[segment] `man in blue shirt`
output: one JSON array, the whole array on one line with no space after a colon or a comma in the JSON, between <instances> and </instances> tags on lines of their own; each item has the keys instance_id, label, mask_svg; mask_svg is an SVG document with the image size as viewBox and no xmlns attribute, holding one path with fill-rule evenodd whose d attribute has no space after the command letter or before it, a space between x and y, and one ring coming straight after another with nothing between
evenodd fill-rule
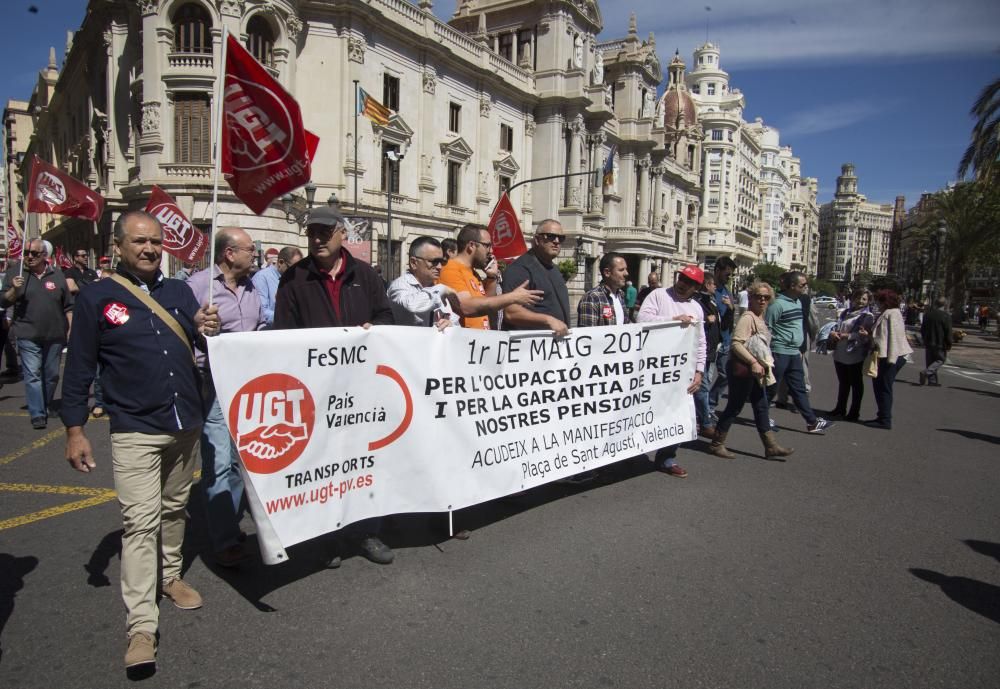
<instances>
[{"instance_id":1,"label":"man in blue shirt","mask_svg":"<svg viewBox=\"0 0 1000 689\"><path fill-rule=\"evenodd\" d=\"M196 609L203 603L199 594L181 579L185 511L197 464L203 415L199 376L192 354L193 343L203 335L216 334L219 325L215 307L200 307L184 282L165 278L160 271L163 232L158 219L142 211L124 213L115 224L114 238L121 260L115 275L92 284L77 297L64 378L61 417L67 431L66 458L74 469L88 474L96 467L90 443L83 430L89 414L87 403L89 388L100 363L105 402L110 421L114 481L123 518L121 589L127 612L128 649L124 658L127 669L155 668L158 621L157 588L180 609Z\"/></svg>"},{"instance_id":2,"label":"man in blue shirt","mask_svg":"<svg viewBox=\"0 0 1000 689\"><path fill-rule=\"evenodd\" d=\"M268 329L273 325L276 295L281 275L290 267L302 258L302 252L296 247L284 247L277 254L277 259L274 265L268 265L254 274L252 278L253 285L259 296Z\"/></svg>"}]
</instances>

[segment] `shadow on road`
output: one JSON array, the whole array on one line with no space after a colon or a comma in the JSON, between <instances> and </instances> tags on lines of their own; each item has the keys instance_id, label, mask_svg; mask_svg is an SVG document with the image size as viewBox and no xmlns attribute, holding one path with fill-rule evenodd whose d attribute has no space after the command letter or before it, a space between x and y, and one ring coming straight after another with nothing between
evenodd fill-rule
<instances>
[{"instance_id":1,"label":"shadow on road","mask_svg":"<svg viewBox=\"0 0 1000 689\"><path fill-rule=\"evenodd\" d=\"M970 610L987 618L996 623L1000 624L1000 587L966 577L950 576L930 570L915 568L910 568L910 572L918 578L936 585L940 587L943 593L955 602Z\"/></svg>"},{"instance_id":2,"label":"shadow on road","mask_svg":"<svg viewBox=\"0 0 1000 689\"><path fill-rule=\"evenodd\" d=\"M96 588L110 586L110 581L106 574L107 568L114 557L120 558L122 546L121 539L124 531L120 529L110 532L104 536L95 549L84 568L88 573L87 583L91 586Z\"/></svg>"},{"instance_id":3,"label":"shadow on road","mask_svg":"<svg viewBox=\"0 0 1000 689\"><path fill-rule=\"evenodd\" d=\"M970 392L986 396L1000 399L1000 393L985 390L981 390L972 388L956 386L947 386L951 389Z\"/></svg>"},{"instance_id":4,"label":"shadow on road","mask_svg":"<svg viewBox=\"0 0 1000 689\"><path fill-rule=\"evenodd\" d=\"M940 428L939 431L959 435L969 439L978 440L994 444L1000 444L1000 436L996 436L977 432L958 429L952 429Z\"/></svg>"},{"instance_id":5,"label":"shadow on road","mask_svg":"<svg viewBox=\"0 0 1000 689\"><path fill-rule=\"evenodd\" d=\"M5 553L0 553L0 635L13 612L16 593L22 589L24 584L24 577L36 568L39 562L38 558L31 556L18 557ZM0 646L0 663L3 658L3 650Z\"/></svg>"},{"instance_id":6,"label":"shadow on road","mask_svg":"<svg viewBox=\"0 0 1000 689\"><path fill-rule=\"evenodd\" d=\"M1000 544L991 542L970 539L964 541L972 550L979 554L994 558L1000 563Z\"/></svg>"}]
</instances>

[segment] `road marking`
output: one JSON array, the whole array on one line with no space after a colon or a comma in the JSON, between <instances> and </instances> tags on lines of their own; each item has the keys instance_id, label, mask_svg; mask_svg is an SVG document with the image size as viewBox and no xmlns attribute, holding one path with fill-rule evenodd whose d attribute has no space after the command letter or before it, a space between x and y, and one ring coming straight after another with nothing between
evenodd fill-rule
<instances>
[{"instance_id":1,"label":"road marking","mask_svg":"<svg viewBox=\"0 0 1000 689\"><path fill-rule=\"evenodd\" d=\"M14 483L0 483L0 491L13 492L40 493L70 495L85 495L90 496L103 495L112 489L103 488L94 488L82 486L56 485L36 484Z\"/></svg>"},{"instance_id":2,"label":"road marking","mask_svg":"<svg viewBox=\"0 0 1000 689\"><path fill-rule=\"evenodd\" d=\"M103 489L101 493L82 500L72 502L16 517L0 521L0 531L24 525L65 514L72 511L83 509L103 504L114 500L117 496L116 492L110 489Z\"/></svg>"},{"instance_id":3,"label":"road marking","mask_svg":"<svg viewBox=\"0 0 1000 689\"><path fill-rule=\"evenodd\" d=\"M5 465L35 450L40 449L57 438L63 436L65 430L59 429L48 433L35 441L0 458L0 465Z\"/></svg>"},{"instance_id":4,"label":"road marking","mask_svg":"<svg viewBox=\"0 0 1000 689\"><path fill-rule=\"evenodd\" d=\"M0 412L0 417L24 417L26 418L30 415L26 412Z\"/></svg>"},{"instance_id":5,"label":"road marking","mask_svg":"<svg viewBox=\"0 0 1000 689\"><path fill-rule=\"evenodd\" d=\"M951 366L945 366L941 369L952 374L960 376L973 381L993 385L1000 386L1000 382L979 377L976 375ZM987 376L996 375L987 372L977 372L983 376Z\"/></svg>"}]
</instances>

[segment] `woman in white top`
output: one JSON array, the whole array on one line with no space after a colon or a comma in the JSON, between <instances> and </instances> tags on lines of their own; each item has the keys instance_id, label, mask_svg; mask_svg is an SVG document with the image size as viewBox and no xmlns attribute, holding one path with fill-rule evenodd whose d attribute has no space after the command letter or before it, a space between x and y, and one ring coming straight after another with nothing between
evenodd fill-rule
<instances>
[{"instance_id":1,"label":"woman in white top","mask_svg":"<svg viewBox=\"0 0 1000 689\"><path fill-rule=\"evenodd\" d=\"M874 296L880 310L880 314L871 332L872 346L878 353L878 374L873 380L873 387L877 408L877 418L864 423L873 428L892 429L893 384L898 373L906 363L906 356L913 351L907 341L905 327L900 308L900 295L892 289L881 289Z\"/></svg>"},{"instance_id":2,"label":"woman in white top","mask_svg":"<svg viewBox=\"0 0 1000 689\"><path fill-rule=\"evenodd\" d=\"M871 330L875 317L869 305L870 295L866 289L857 289L852 293L850 306L841 313L837 324L831 332L829 338L839 385L836 405L832 411L830 416L840 416L849 421L858 421L864 390L863 364L870 345L870 336L860 334ZM847 401L851 395L851 406L848 412Z\"/></svg>"}]
</instances>

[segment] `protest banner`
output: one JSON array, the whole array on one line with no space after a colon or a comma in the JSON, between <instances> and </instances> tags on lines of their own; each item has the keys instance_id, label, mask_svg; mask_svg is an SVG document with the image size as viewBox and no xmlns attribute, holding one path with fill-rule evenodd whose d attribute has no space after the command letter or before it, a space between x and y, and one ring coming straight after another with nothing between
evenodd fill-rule
<instances>
[{"instance_id":1,"label":"protest banner","mask_svg":"<svg viewBox=\"0 0 1000 689\"><path fill-rule=\"evenodd\" d=\"M685 392L694 375L698 327L673 322L578 329L560 340L545 332L516 333L393 326L234 333L208 339L214 382L247 478L247 491L259 533L274 533L274 543L261 539L265 562L281 561L280 549L367 518L394 513L449 511L494 499L696 437L692 397Z\"/></svg>"}]
</instances>

